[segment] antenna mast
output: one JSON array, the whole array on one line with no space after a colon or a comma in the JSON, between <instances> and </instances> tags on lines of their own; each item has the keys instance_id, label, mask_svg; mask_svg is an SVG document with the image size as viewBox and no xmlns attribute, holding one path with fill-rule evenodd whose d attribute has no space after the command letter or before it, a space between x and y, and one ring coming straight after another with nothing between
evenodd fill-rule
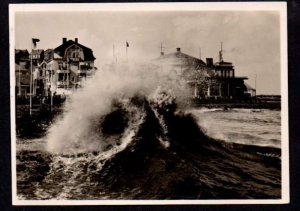
<instances>
[{"instance_id":1,"label":"antenna mast","mask_svg":"<svg viewBox=\"0 0 300 211\"><path fill-rule=\"evenodd\" d=\"M221 43L221 50L219 52L219 61L222 62L223 62L223 54L222 56L223 51L222 42Z\"/></svg>"}]
</instances>

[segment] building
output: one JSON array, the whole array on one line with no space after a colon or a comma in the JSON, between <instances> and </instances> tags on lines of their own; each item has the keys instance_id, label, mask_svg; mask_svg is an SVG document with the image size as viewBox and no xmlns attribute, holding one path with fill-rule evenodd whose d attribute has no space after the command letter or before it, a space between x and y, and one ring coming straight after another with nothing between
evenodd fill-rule
<instances>
[{"instance_id":1,"label":"building","mask_svg":"<svg viewBox=\"0 0 300 211\"><path fill-rule=\"evenodd\" d=\"M199 58L194 57L186 54L182 52L180 48L176 48L175 52L167 54L165 55L162 51L160 57L156 58L154 61L161 65L167 65L172 71L176 71L177 74L185 79L191 89L191 94L196 98L219 98L240 99L245 97L247 92L247 88L244 83L247 77L236 77L234 67L231 62L224 62L222 55L222 49L219 53L219 61L215 63L212 58L206 58L206 63Z\"/></svg>"},{"instance_id":2,"label":"building","mask_svg":"<svg viewBox=\"0 0 300 211\"><path fill-rule=\"evenodd\" d=\"M208 87L206 96L209 97L219 98L218 97L224 98L228 98L232 99L237 98L239 99L245 97L245 94L247 90L247 88L244 83L244 80L249 79L246 77L236 77L235 75L235 71L234 67L231 62L227 62L223 61L223 59L221 55L220 58L219 62L213 63L213 59L211 58L207 58L207 65L214 71L214 75L211 75L208 79L207 77L208 83Z\"/></svg>"},{"instance_id":3,"label":"building","mask_svg":"<svg viewBox=\"0 0 300 211\"><path fill-rule=\"evenodd\" d=\"M30 93L30 66L25 62L20 62L17 64L15 64L15 73L16 79L15 83L16 87L16 96L23 97L28 97Z\"/></svg>"},{"instance_id":4,"label":"building","mask_svg":"<svg viewBox=\"0 0 300 211\"><path fill-rule=\"evenodd\" d=\"M40 67L45 73L45 89L47 94L52 91L58 94L64 94L66 95L70 93L70 91L81 86L83 81L87 78L92 76L96 69L94 65L95 58L91 49L79 43L76 37L74 41L63 38L62 40L62 44L55 48L46 50L44 63Z\"/></svg>"},{"instance_id":5,"label":"building","mask_svg":"<svg viewBox=\"0 0 300 211\"><path fill-rule=\"evenodd\" d=\"M15 63L18 64L21 62L28 62L30 61L29 54L28 50L15 49Z\"/></svg>"},{"instance_id":6,"label":"building","mask_svg":"<svg viewBox=\"0 0 300 211\"><path fill-rule=\"evenodd\" d=\"M63 38L61 45L53 49L49 49L45 50L41 49L33 49L30 53L26 50L15 49L16 85L16 93L20 96L29 96L30 92L30 75L32 70L32 92L33 96L39 96L50 95L51 93L67 95L71 93L76 88L82 86L83 81L92 76L97 69L94 65L95 58L91 49L79 43L76 37L74 41Z\"/></svg>"},{"instance_id":7,"label":"building","mask_svg":"<svg viewBox=\"0 0 300 211\"><path fill-rule=\"evenodd\" d=\"M29 53L27 50L15 49L15 76L16 82L15 80L16 88L16 96L21 96L25 97L29 96L30 92L30 62Z\"/></svg>"},{"instance_id":8,"label":"building","mask_svg":"<svg viewBox=\"0 0 300 211\"><path fill-rule=\"evenodd\" d=\"M62 44L57 47L53 49L48 49L43 52L43 61L37 63L37 67L34 71L34 78L35 90L33 91L35 95L49 95L52 93L67 95L71 93L73 89L77 88L81 86L83 81L87 78L93 75L93 74L96 69L94 66L94 62L95 58L91 49L79 43L76 37L74 41L63 38Z\"/></svg>"}]
</instances>

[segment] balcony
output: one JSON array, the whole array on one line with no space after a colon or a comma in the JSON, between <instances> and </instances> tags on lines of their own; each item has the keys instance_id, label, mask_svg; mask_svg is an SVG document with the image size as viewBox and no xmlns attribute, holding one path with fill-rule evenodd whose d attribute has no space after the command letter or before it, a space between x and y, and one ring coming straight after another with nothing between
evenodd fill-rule
<instances>
[{"instance_id":1,"label":"balcony","mask_svg":"<svg viewBox=\"0 0 300 211\"><path fill-rule=\"evenodd\" d=\"M56 83L57 87L62 87L70 85L69 84L69 82L67 81L57 81Z\"/></svg>"},{"instance_id":2,"label":"balcony","mask_svg":"<svg viewBox=\"0 0 300 211\"><path fill-rule=\"evenodd\" d=\"M55 72L60 73L68 73L70 71L66 69L59 69Z\"/></svg>"}]
</instances>

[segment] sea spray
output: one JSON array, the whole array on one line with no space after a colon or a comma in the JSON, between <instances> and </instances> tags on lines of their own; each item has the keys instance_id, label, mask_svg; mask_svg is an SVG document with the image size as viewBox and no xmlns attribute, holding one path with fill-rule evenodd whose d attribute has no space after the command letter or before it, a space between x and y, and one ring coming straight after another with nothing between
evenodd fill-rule
<instances>
[{"instance_id":1,"label":"sea spray","mask_svg":"<svg viewBox=\"0 0 300 211\"><path fill-rule=\"evenodd\" d=\"M89 151L103 151L107 144L104 139L94 129L93 125L98 119L112 111L114 101L120 99L129 99L137 93L141 93L145 96L149 96L160 86L167 90L172 90L179 103L187 102L188 90L185 82L183 78L165 64L163 68L155 64L125 64L123 65L117 65L107 68L103 68L96 73L85 85L82 89L78 89L72 96L71 100L67 103L63 117L53 124L49 130L47 137L47 150L52 153L77 153Z\"/></svg>"},{"instance_id":2,"label":"sea spray","mask_svg":"<svg viewBox=\"0 0 300 211\"><path fill-rule=\"evenodd\" d=\"M18 197L26 199L158 199L237 199L242 198L246 199L257 198L263 199L280 198L281 183L280 172L280 150L276 149L225 143L220 140L215 140L205 135L199 127L194 117L178 108L176 102L175 93L170 89L159 87L149 92L143 91L135 92L132 96L121 94L119 98L112 98L106 113L91 118L89 130L97 134L102 148L85 148L84 152L75 147L70 152L66 150L60 154L41 151L33 152L22 151L18 152ZM89 140L90 146L98 144ZM110 125L115 125L115 129L110 129ZM73 110L66 110L66 115ZM75 102L73 98L70 103ZM85 144L84 139L81 144Z\"/></svg>"}]
</instances>

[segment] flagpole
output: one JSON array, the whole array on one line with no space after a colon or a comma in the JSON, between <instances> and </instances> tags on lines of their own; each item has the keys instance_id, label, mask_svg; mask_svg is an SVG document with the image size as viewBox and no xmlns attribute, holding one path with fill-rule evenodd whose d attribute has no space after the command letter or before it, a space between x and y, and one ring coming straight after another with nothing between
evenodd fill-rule
<instances>
[{"instance_id":1,"label":"flagpole","mask_svg":"<svg viewBox=\"0 0 300 211\"><path fill-rule=\"evenodd\" d=\"M51 103L50 101L51 107L51 111L52 113L53 101L53 87L52 87L54 83L53 82L53 78L52 69L51 72L51 78L50 76L51 80L51 81L50 85L51 83L50 87L51 85L50 93L50 97Z\"/></svg>"},{"instance_id":2,"label":"flagpole","mask_svg":"<svg viewBox=\"0 0 300 211\"><path fill-rule=\"evenodd\" d=\"M33 69L32 64L32 52L33 54L32 50L33 52L32 47L32 42L31 44L31 55L30 60L31 64L30 67L31 65L30 72L31 70L30 75L30 117L32 114L32 79L33 81L32 76Z\"/></svg>"},{"instance_id":3,"label":"flagpole","mask_svg":"<svg viewBox=\"0 0 300 211\"><path fill-rule=\"evenodd\" d=\"M126 60L128 63L128 43L126 39Z\"/></svg>"},{"instance_id":4,"label":"flagpole","mask_svg":"<svg viewBox=\"0 0 300 211\"><path fill-rule=\"evenodd\" d=\"M19 77L18 84L19 86L18 95L21 96L21 89L20 76L21 78L20 69L20 60L19 63Z\"/></svg>"}]
</instances>

